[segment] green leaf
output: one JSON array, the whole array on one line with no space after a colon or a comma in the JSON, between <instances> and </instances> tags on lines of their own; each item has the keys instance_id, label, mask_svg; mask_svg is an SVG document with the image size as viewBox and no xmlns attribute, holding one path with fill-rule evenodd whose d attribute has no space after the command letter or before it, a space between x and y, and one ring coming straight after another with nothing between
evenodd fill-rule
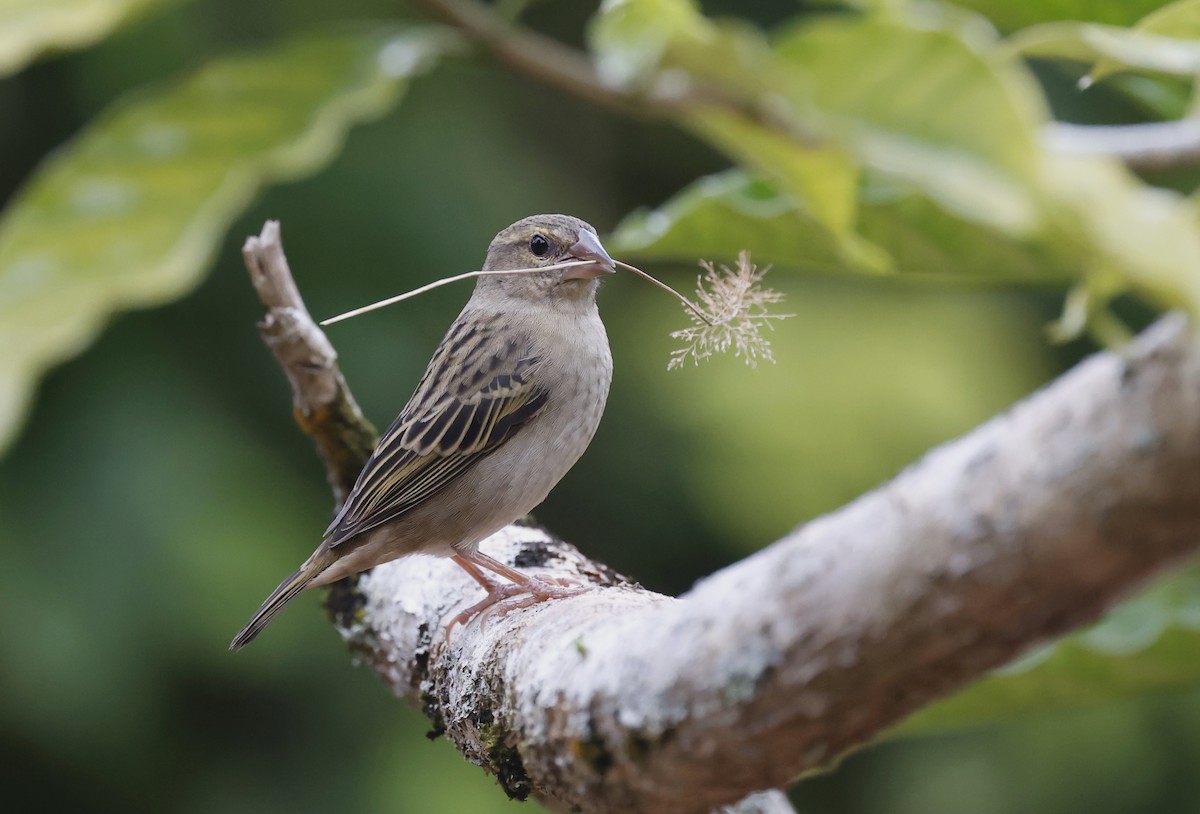
<instances>
[{"instance_id":1,"label":"green leaf","mask_svg":"<svg viewBox=\"0 0 1200 814\"><path fill-rule=\"evenodd\" d=\"M640 260L693 264L697 257L732 263L740 250L749 249L757 263L801 271L831 272L847 269L823 235L772 182L735 170L699 180L658 209L637 211L625 219L606 242L615 251ZM1038 239L1015 240L947 211L916 189L869 173L862 186L858 228L863 236L891 254L896 272L995 282L1069 282L1075 275L1047 242Z\"/></svg>"},{"instance_id":2,"label":"green leaf","mask_svg":"<svg viewBox=\"0 0 1200 814\"><path fill-rule=\"evenodd\" d=\"M1149 692L1200 684L1200 566L1192 566L1168 576L1145 593L1113 609L1099 623L1049 645L1034 650L959 693L920 712L892 731L896 735L914 734L1085 705L1095 704Z\"/></svg>"},{"instance_id":3,"label":"green leaf","mask_svg":"<svg viewBox=\"0 0 1200 814\"><path fill-rule=\"evenodd\" d=\"M857 168L850 155L839 146L807 140L802 132L789 132L785 122L775 122L782 127L767 126L755 108L777 83L773 79L785 68L760 32L744 25L719 25L705 19L690 0L621 0L605 5L588 32L598 72L605 81L648 96L668 98L676 121L736 160L774 179L795 204L796 216L812 239L836 252L842 264L870 273L890 270L890 258L854 232ZM688 100L689 88L671 89L672 79L684 75L701 79L716 91L703 91Z\"/></svg>"},{"instance_id":4,"label":"green leaf","mask_svg":"<svg viewBox=\"0 0 1200 814\"><path fill-rule=\"evenodd\" d=\"M1014 233L1030 232L1038 222L1037 205L1028 188L1037 172L1037 126L1047 117L1036 83L1026 73L987 55L976 26L948 8L911 23L889 15L825 19L790 28L770 46L748 28L709 24L684 0L628 0L606 5L593 28L592 45L609 80L653 94L668 94L674 86L697 91L672 100L678 119L747 166L774 177L835 238L851 233L854 209L844 194L852 177L843 154L861 166L875 167L922 186L945 206Z\"/></svg>"},{"instance_id":5,"label":"green leaf","mask_svg":"<svg viewBox=\"0 0 1200 814\"><path fill-rule=\"evenodd\" d=\"M832 145L806 147L799 145L790 137L772 131L733 113L718 109L694 111L687 119L690 128L747 166L775 179L780 193L793 203L793 218L812 241L834 252L840 265L869 273L892 271L892 259L855 231L858 168L844 151Z\"/></svg>"},{"instance_id":6,"label":"green leaf","mask_svg":"<svg viewBox=\"0 0 1200 814\"><path fill-rule=\"evenodd\" d=\"M625 0L604 6L593 42L601 60L614 59L626 69L620 76L632 91L665 102L676 120L698 132L756 175L769 178L794 201L786 216L812 242L793 263L799 268L823 264L833 255L839 268L872 269L861 257L884 259L888 268L934 269L995 279L1062 281L1064 276L1104 278L1097 290L1135 289L1165 307L1184 306L1200 314L1200 285L1192 271L1200 260L1200 223L1194 203L1175 193L1148 187L1112 158L1082 158L1050 151L1043 132L1051 117L1040 87L1026 67L981 19L950 6L882 4L879 13L807 19L782 31L770 44L745 26L720 26L682 14L687 0ZM968 249L972 240L1007 249L992 269L977 274ZM623 234L642 251L659 242L663 230L635 237L632 224ZM847 205L845 159L858 174L857 201ZM655 13L665 8L667 24L656 30ZM662 227L671 217L646 221L643 226ZM1017 269L1020 257L1034 259L1023 273Z\"/></svg>"},{"instance_id":7,"label":"green leaf","mask_svg":"<svg viewBox=\"0 0 1200 814\"><path fill-rule=\"evenodd\" d=\"M1042 177L1048 197L1052 202L1061 241L1072 241L1080 252L1078 268L1088 274L1109 278L1114 274L1162 306L1187 308L1193 315L1200 314L1200 233L1200 208L1195 201L1170 190L1153 187L1143 183L1119 163L1099 157L1055 156L1045 162ZM1113 288L1106 278L1100 288Z\"/></svg>"},{"instance_id":8,"label":"green leaf","mask_svg":"<svg viewBox=\"0 0 1200 814\"><path fill-rule=\"evenodd\" d=\"M1037 127L1048 117L1033 78L990 55L988 38L972 32L951 14L940 28L932 18L919 24L890 18L829 19L795 28L777 40L776 49L795 71L794 80L781 89L798 112L809 111L823 137L849 146L862 163L921 186L945 207L1017 235L1036 229L1040 214L1029 187L1034 183L1038 156Z\"/></svg>"},{"instance_id":9,"label":"green leaf","mask_svg":"<svg viewBox=\"0 0 1200 814\"><path fill-rule=\"evenodd\" d=\"M86 46L101 39L117 27L136 18L165 0L0 0L0 77L16 72L32 60L47 52Z\"/></svg>"},{"instance_id":10,"label":"green leaf","mask_svg":"<svg viewBox=\"0 0 1200 814\"><path fill-rule=\"evenodd\" d=\"M1060 265L1079 275L1115 276L1164 307L1186 307L1200 314L1200 220L1194 203L1173 192L1145 185L1116 161L1102 157L1084 158L1050 152L1040 133L1049 116L1036 84L1020 63L1005 58L999 44L951 12L938 27L936 14L906 19L842 19L805 27L781 41L778 47L812 76L811 93L792 98L797 110L814 110L826 123L825 131L835 143L851 145L866 169L903 179L948 212L1022 242L1041 241L1058 247Z\"/></svg>"},{"instance_id":11,"label":"green leaf","mask_svg":"<svg viewBox=\"0 0 1200 814\"><path fill-rule=\"evenodd\" d=\"M688 0L615 0L606 5L592 22L588 33L597 72L607 84L629 88L643 84L663 62L673 43L703 40L712 36L711 24L700 14L696 5Z\"/></svg>"},{"instance_id":12,"label":"green leaf","mask_svg":"<svg viewBox=\"0 0 1200 814\"><path fill-rule=\"evenodd\" d=\"M735 170L701 179L655 210L639 210L626 217L605 241L613 252L641 260L679 262L691 265L699 258L733 263L741 249L750 249L756 263L802 270L832 271L844 268L826 232L801 214L796 203L773 183Z\"/></svg>"},{"instance_id":13,"label":"green leaf","mask_svg":"<svg viewBox=\"0 0 1200 814\"><path fill-rule=\"evenodd\" d=\"M1087 23L1061 22L1031 27L1010 38L1010 47L1028 57L1054 58L1097 63L1091 74L1091 82L1121 69L1138 69L1143 71L1189 77L1200 73L1200 40L1180 38L1190 35L1182 31L1175 35L1167 35L1139 28L1128 29ZM1198 18L1192 24L1200 23L1199 7L1189 11Z\"/></svg>"},{"instance_id":14,"label":"green leaf","mask_svg":"<svg viewBox=\"0 0 1200 814\"><path fill-rule=\"evenodd\" d=\"M1163 0L957 0L956 5L979 12L1003 31L1010 31L1040 23L1067 20L1095 22L1119 26L1128 26L1160 7Z\"/></svg>"},{"instance_id":15,"label":"green leaf","mask_svg":"<svg viewBox=\"0 0 1200 814\"><path fill-rule=\"evenodd\" d=\"M1134 31L1144 35L1159 35L1176 40L1190 40L1192 45L1196 45L1195 41L1200 39L1200 0L1178 0L1146 16L1134 26ZM1090 75L1091 81L1095 81L1126 66L1119 61L1105 59L1096 65ZM1170 47L1176 47L1174 42Z\"/></svg>"},{"instance_id":16,"label":"green leaf","mask_svg":"<svg viewBox=\"0 0 1200 814\"><path fill-rule=\"evenodd\" d=\"M1176 0L1143 17L1134 27L1135 30L1179 38L1194 39L1200 37L1200 0Z\"/></svg>"},{"instance_id":17,"label":"green leaf","mask_svg":"<svg viewBox=\"0 0 1200 814\"><path fill-rule=\"evenodd\" d=\"M263 52L217 60L182 81L117 103L38 169L0 219L0 448L9 438L43 369L84 349L113 311L175 299L197 283L225 229L263 184L312 173L335 155L350 124L382 114L394 104L408 77L428 66L445 45L445 35L434 30L386 31L309 36Z\"/></svg>"}]
</instances>

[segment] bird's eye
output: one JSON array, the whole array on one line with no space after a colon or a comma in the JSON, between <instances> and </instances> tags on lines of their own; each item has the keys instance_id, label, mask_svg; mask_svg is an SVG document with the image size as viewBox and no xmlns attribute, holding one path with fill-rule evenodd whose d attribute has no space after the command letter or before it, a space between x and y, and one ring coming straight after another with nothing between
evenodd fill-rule
<instances>
[{"instance_id":1,"label":"bird's eye","mask_svg":"<svg viewBox=\"0 0 1200 814\"><path fill-rule=\"evenodd\" d=\"M530 251L537 257L544 257L550 252L550 243L545 237L539 234L535 234L530 240L529 245Z\"/></svg>"}]
</instances>

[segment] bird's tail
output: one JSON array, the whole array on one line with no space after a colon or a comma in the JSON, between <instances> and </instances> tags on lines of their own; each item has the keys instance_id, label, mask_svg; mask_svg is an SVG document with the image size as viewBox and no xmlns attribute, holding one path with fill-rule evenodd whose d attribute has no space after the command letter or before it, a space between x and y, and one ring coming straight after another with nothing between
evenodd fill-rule
<instances>
[{"instance_id":1,"label":"bird's tail","mask_svg":"<svg viewBox=\"0 0 1200 814\"><path fill-rule=\"evenodd\" d=\"M309 585L315 577L327 568L333 558L329 552L319 549L295 572L281 583L262 604L246 625L233 639L230 645L230 651L237 651L252 641L286 604Z\"/></svg>"}]
</instances>

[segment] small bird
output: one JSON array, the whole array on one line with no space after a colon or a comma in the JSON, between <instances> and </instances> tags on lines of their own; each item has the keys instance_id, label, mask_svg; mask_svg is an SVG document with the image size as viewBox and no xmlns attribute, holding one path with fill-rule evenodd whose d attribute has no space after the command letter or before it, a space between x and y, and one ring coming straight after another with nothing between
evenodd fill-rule
<instances>
[{"instance_id":1,"label":"small bird","mask_svg":"<svg viewBox=\"0 0 1200 814\"><path fill-rule=\"evenodd\" d=\"M592 226L577 218L554 214L526 217L498 233L488 248L484 270L526 269L577 260L591 262L537 273L479 277L471 297L436 350L411 399L382 437L317 550L268 597L230 646L235 651L253 640L284 605L304 589L324 585L414 552L450 556L486 589L487 597L458 616L460 622L506 598L523 594L521 605L574 594L583 589L528 576L476 550L480 541L534 509L581 456L597 430L611 383L612 361L607 336L595 302L600 277L616 270ZM485 571L505 577L509 583L496 583Z\"/></svg>"}]
</instances>

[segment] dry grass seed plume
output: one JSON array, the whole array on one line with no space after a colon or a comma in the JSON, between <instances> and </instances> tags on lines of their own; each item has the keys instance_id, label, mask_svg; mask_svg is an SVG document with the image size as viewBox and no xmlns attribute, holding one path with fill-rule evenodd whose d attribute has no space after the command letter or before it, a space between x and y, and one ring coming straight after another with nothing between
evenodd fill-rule
<instances>
[{"instance_id":1,"label":"dry grass seed plume","mask_svg":"<svg viewBox=\"0 0 1200 814\"><path fill-rule=\"evenodd\" d=\"M773 329L772 320L784 319L795 315L769 313L766 306L783 301L783 294L759 285L769 266L760 271L750 261L749 253L743 250L739 255L736 270L723 265L719 273L712 262L700 261L706 273L698 279L696 304L662 281L627 263L615 261L618 266L625 268L675 296L681 301L694 325L670 334L672 338L683 340L688 345L673 352L668 363L668 371L680 367L690 358L698 365L701 360L731 350L753 368L761 360L774 362L769 341L759 333L763 327ZM543 267L495 271L473 271L437 280L413 290L321 321L320 325L325 326L411 298L442 285L474 277L544 272L549 270L587 264L591 262L573 260Z\"/></svg>"},{"instance_id":2,"label":"dry grass seed plume","mask_svg":"<svg viewBox=\"0 0 1200 814\"><path fill-rule=\"evenodd\" d=\"M694 309L686 311L694 325L671 333L671 337L684 342L685 346L672 352L668 364L668 370L682 367L690 357L695 365L717 353L725 353L732 349L734 355L742 357L749 366L756 367L759 361L775 362L769 342L760 332L764 327L773 330L773 321L788 318L795 315L769 313L768 306L783 301L783 294L759 285L770 267L760 270L750 262L750 254L744 250L739 253L736 270L723 265L719 272L712 262L700 262L706 273L697 280L697 297L701 314Z\"/></svg>"}]
</instances>

